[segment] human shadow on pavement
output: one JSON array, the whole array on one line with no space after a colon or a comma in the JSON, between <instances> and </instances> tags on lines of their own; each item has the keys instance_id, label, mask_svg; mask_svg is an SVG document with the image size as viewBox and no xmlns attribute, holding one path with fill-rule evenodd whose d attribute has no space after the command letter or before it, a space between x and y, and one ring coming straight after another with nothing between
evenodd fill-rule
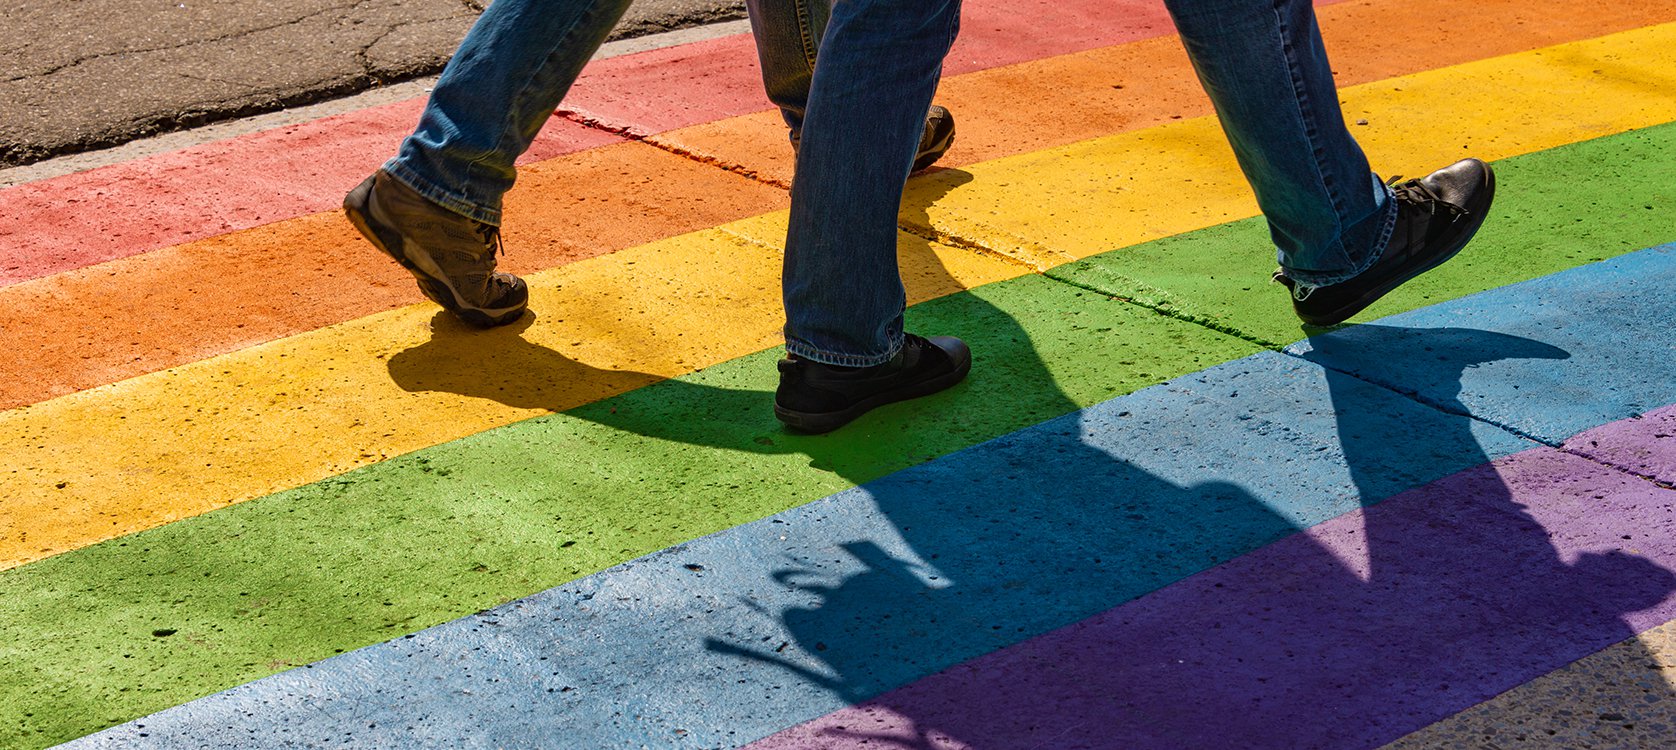
<instances>
[{"instance_id":1,"label":"human shadow on pavement","mask_svg":"<svg viewBox=\"0 0 1676 750\"><path fill-rule=\"evenodd\" d=\"M818 746L1015 748L1051 740L1055 748L1362 747L1386 743L1634 634L1622 615L1659 603L1676 585L1676 576L1650 561L1615 551L1564 556L1489 460L1460 401L1441 397L1430 410L1334 368L1322 371L1337 437L1320 466L1278 470L1258 492L1240 477L1285 455L1234 455L1205 477L1191 461L1162 477L1159 453L1222 449L1225 444L1189 445L1193 423L1169 428L1170 412L1095 426L1070 417L968 454L873 481L863 489L893 531L837 543L839 555L804 558L772 577L818 599L779 614L802 659L717 637L711 651L774 665L896 724L874 733L850 723L801 738ZM1361 325L1314 339L1314 352L1345 364L1405 368L1405 380L1456 385L1466 368L1502 359L1563 357L1565 353L1528 339L1466 329L1411 330ZM1350 505L1372 507L1329 528L1343 538L1300 534L1299 513L1322 499L1274 494L1290 484L1286 471L1347 472ZM672 430L668 419L642 413L611 422L617 428L700 444L739 448L727 426ZM796 445L817 465L843 474L847 464L842 434ZM751 395L682 384L681 402L718 404L733 415ZM1090 440L1088 433L1115 429L1156 435L1162 443ZM923 676L1002 649L1007 650L891 693ZM882 436L910 451L912 426ZM1064 633L1020 647L1019 642L1091 618ZM1030 387L1053 387L1038 360ZM1224 562L1228 564L1181 587L1164 587ZM1557 478L1537 478L1519 490L1538 493ZM1031 361L1028 344L1005 353ZM1299 492L1320 492L1321 485L1299 480ZM1232 416L1207 430L1235 429ZM1276 541L1262 556L1240 557Z\"/></svg>"},{"instance_id":2,"label":"human shadow on pavement","mask_svg":"<svg viewBox=\"0 0 1676 750\"><path fill-rule=\"evenodd\" d=\"M425 343L394 354L386 365L392 380L408 392L446 392L498 402L516 408L560 412L612 394L629 391L660 380L657 376L637 372L595 368L523 338L537 320L537 313L529 312L510 325L484 330L468 326L446 311L438 311L431 321L431 338Z\"/></svg>"},{"instance_id":3,"label":"human shadow on pavement","mask_svg":"<svg viewBox=\"0 0 1676 750\"><path fill-rule=\"evenodd\" d=\"M1431 409L1344 371L1401 369L1402 381L1457 385L1467 368L1504 359L1564 358L1565 352L1529 339L1461 328L1413 330L1363 324L1314 337L1306 358L1334 365L1317 372L1316 401L1271 416L1331 411L1331 441L1313 442L1283 423L1179 388L1149 411L1071 415L1079 403L1062 391L1022 325L979 293L941 300L934 334L962 335L974 345L972 379L943 394L878 410L831 436L785 433L772 421L772 392L682 379L659 382L605 403L575 408L568 381L628 389L655 376L590 369L517 335L455 332L439 321L435 340L391 359L391 375L409 390L444 390L567 415L658 439L745 453L796 454L860 487L851 499L875 505L881 528L837 542L824 554L791 558L763 586L796 588L812 601L777 612L789 641L781 650L713 636L709 652L825 689L861 714L798 728L797 747L994 748L1368 747L1388 742L1634 634L1623 615L1660 603L1676 586L1670 570L1619 551L1562 554L1521 497L1566 480L1566 475L1514 484L1497 473L1461 400L1431 391ZM989 400L1014 400L1013 422L976 424L962 412ZM915 465L948 444L1006 436L941 461ZM1300 532L1362 505L1365 511Z\"/></svg>"},{"instance_id":4,"label":"human shadow on pavement","mask_svg":"<svg viewBox=\"0 0 1676 750\"><path fill-rule=\"evenodd\" d=\"M948 463L901 473L864 488L910 552L891 555L867 538L839 544L854 560L835 575L810 569L783 572L782 578L820 595L819 605L784 611L784 626L824 669L717 640L714 647L782 666L832 690L858 709L795 729L778 747L970 748L1346 748L1379 746L1635 634L1622 616L1661 603L1676 586L1671 570L1617 550L1562 556L1525 502L1575 478L1580 467L1557 454L1522 461L1505 481L1481 447L1466 409L1453 397L1396 413L1399 396L1335 369L1323 371L1342 457L1271 471L1252 463L1244 471L1268 481L1256 494L1239 479L1239 465L1262 455L1196 456L1160 477L1158 450L1190 454L1229 443L1192 444L1192 424L1173 434L1161 428L1172 415L1132 413L1133 424L1063 419ZM1402 368L1407 381L1457 385L1464 369L1505 358L1564 358L1564 352L1531 340L1483 331L1359 326L1313 338L1313 358L1373 368ZM1297 520L1323 486L1306 474L1347 470L1354 501L1366 510L1318 526ZM1284 425L1250 427L1250 442L1292 443ZM1125 429L1185 444L1153 445L1110 435ZM1632 716L1638 704L1589 707ZM1619 695L1617 700L1638 702L1669 696ZM937 668L940 674L891 691Z\"/></svg>"}]
</instances>

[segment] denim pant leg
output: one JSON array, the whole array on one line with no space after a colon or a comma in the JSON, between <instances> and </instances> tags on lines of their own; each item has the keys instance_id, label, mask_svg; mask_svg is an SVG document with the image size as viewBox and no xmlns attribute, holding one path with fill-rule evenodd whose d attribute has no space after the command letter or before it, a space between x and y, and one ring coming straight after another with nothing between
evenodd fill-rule
<instances>
[{"instance_id":1,"label":"denim pant leg","mask_svg":"<svg viewBox=\"0 0 1676 750\"><path fill-rule=\"evenodd\" d=\"M1165 0L1185 47L1270 227L1280 264L1294 280L1316 287L1346 280L1372 265L1388 241L1395 219L1395 203L1344 124L1334 81L1310 0Z\"/></svg>"},{"instance_id":2,"label":"denim pant leg","mask_svg":"<svg viewBox=\"0 0 1676 750\"><path fill-rule=\"evenodd\" d=\"M515 182L515 160L527 149L581 71L628 7L630 0L495 0L475 23L436 84L415 133L405 139L397 156L384 165L392 174L434 202L477 221L499 226L502 196Z\"/></svg>"},{"instance_id":3,"label":"denim pant leg","mask_svg":"<svg viewBox=\"0 0 1676 750\"><path fill-rule=\"evenodd\" d=\"M888 361L901 346L905 294L896 260L897 217L903 190L946 55L958 31L960 0L835 0L810 89L794 183L783 278L788 353L822 363L846 366L870 366Z\"/></svg>"},{"instance_id":4,"label":"denim pant leg","mask_svg":"<svg viewBox=\"0 0 1676 750\"><path fill-rule=\"evenodd\" d=\"M831 13L832 0L747 0L747 6L760 63L765 91L770 101L779 108L795 143L802 127L819 45Z\"/></svg>"}]
</instances>

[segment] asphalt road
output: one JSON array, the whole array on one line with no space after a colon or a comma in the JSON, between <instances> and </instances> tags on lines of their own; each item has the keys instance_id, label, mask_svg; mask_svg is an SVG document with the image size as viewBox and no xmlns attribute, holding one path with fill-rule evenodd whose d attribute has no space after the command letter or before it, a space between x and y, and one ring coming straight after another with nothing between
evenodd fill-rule
<instances>
[{"instance_id":1,"label":"asphalt road","mask_svg":"<svg viewBox=\"0 0 1676 750\"><path fill-rule=\"evenodd\" d=\"M0 18L0 167L18 166L58 155L112 146L151 134L313 102L439 71L482 8L472 0L27 0ZM637 0L612 36L619 39L743 17L743 0Z\"/></svg>"}]
</instances>

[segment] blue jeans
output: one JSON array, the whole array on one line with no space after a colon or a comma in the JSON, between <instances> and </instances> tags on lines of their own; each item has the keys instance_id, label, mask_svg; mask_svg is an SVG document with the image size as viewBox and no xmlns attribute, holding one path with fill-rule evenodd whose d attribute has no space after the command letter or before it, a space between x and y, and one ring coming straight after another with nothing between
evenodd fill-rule
<instances>
[{"instance_id":1,"label":"blue jeans","mask_svg":"<svg viewBox=\"0 0 1676 750\"><path fill-rule=\"evenodd\" d=\"M830 0L746 0L747 7L756 44L767 97L780 109L794 143L799 138L814 71L817 50L823 38L831 11Z\"/></svg>"},{"instance_id":2,"label":"blue jeans","mask_svg":"<svg viewBox=\"0 0 1676 750\"><path fill-rule=\"evenodd\" d=\"M404 141L397 156L384 165L388 171L432 201L479 222L500 225L502 198L515 182L514 162L528 147L590 59L627 8L631 0L495 0L476 22L437 82L415 132ZM781 109L794 134L801 124L818 45L829 11L828 0L750 0L749 6L768 98Z\"/></svg>"},{"instance_id":3,"label":"blue jeans","mask_svg":"<svg viewBox=\"0 0 1676 750\"><path fill-rule=\"evenodd\" d=\"M795 175L784 271L787 351L793 355L833 365L866 366L887 362L901 346L905 296L896 263L896 212L943 59L956 33L959 0L835 0L826 27L802 125L802 146ZM1280 264L1295 281L1317 287L1348 279L1372 265L1388 240L1395 220L1395 203L1345 126L1312 5L1308 0L1166 0L1183 42L1270 227Z\"/></svg>"},{"instance_id":4,"label":"blue jeans","mask_svg":"<svg viewBox=\"0 0 1676 750\"><path fill-rule=\"evenodd\" d=\"M905 296L895 260L897 209L946 53L958 32L960 0L829 0L750 0L766 89L802 142L795 180L783 278L788 353L830 364L863 366L887 362L901 346ZM1318 286L1345 280L1371 265L1390 234L1396 211L1389 195L1345 127L1309 0L1166 0L1182 38L1271 228L1281 266L1300 283ZM485 11L439 79L416 131L385 168L436 203L484 223L499 225L501 197L515 182L515 164L627 6L629 0L498 0Z\"/></svg>"},{"instance_id":5,"label":"blue jeans","mask_svg":"<svg viewBox=\"0 0 1676 750\"><path fill-rule=\"evenodd\" d=\"M802 117L801 142L791 194L792 201L783 273L787 353L834 366L870 366L888 361L903 344L902 314L906 299L896 260L897 213L945 57L958 32L960 0L834 0Z\"/></svg>"},{"instance_id":6,"label":"blue jeans","mask_svg":"<svg viewBox=\"0 0 1676 750\"><path fill-rule=\"evenodd\" d=\"M397 155L384 165L386 170L430 200L466 217L495 226L500 225L502 197L515 183L515 160L527 149L587 63L627 8L631 0L494 0L475 23L437 81L415 132L404 141Z\"/></svg>"}]
</instances>

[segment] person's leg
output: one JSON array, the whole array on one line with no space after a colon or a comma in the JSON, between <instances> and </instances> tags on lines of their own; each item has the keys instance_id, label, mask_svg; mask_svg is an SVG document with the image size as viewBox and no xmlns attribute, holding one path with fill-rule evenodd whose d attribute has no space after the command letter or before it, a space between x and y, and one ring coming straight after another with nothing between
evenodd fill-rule
<instances>
[{"instance_id":1,"label":"person's leg","mask_svg":"<svg viewBox=\"0 0 1676 750\"><path fill-rule=\"evenodd\" d=\"M747 0L747 7L757 48L765 91L770 101L779 109L788 129L788 136L794 150L798 147L819 47L832 11L832 0ZM913 167L915 171L929 167L951 147L954 137L954 118L946 108L933 105L927 109L923 131Z\"/></svg>"},{"instance_id":2,"label":"person's leg","mask_svg":"<svg viewBox=\"0 0 1676 750\"><path fill-rule=\"evenodd\" d=\"M397 156L345 197L345 214L366 239L413 274L424 294L474 325L493 326L516 321L528 302L524 281L496 270L502 197L515 181L515 161L527 148L628 5L629 0L495 0L477 21L438 80L415 132L404 141Z\"/></svg>"},{"instance_id":3,"label":"person's leg","mask_svg":"<svg viewBox=\"0 0 1676 750\"><path fill-rule=\"evenodd\" d=\"M889 360L900 345L905 295L896 263L897 214L924 113L937 84L942 61L957 31L959 0L839 0L834 4L819 66L814 74L792 194L784 273L788 350L795 356L835 366L871 366Z\"/></svg>"},{"instance_id":4,"label":"person's leg","mask_svg":"<svg viewBox=\"0 0 1676 750\"><path fill-rule=\"evenodd\" d=\"M783 279L788 359L777 398L777 413L787 422L806 429L832 429L874 406L939 390L963 378L970 357L958 340L905 337L902 325L905 295L896 260L897 218L903 188L915 156L923 120L940 76L941 64L958 30L959 0L838 0L834 4L812 80L793 188Z\"/></svg>"},{"instance_id":5,"label":"person's leg","mask_svg":"<svg viewBox=\"0 0 1676 750\"><path fill-rule=\"evenodd\" d=\"M801 130L815 66L817 50L831 12L831 0L747 0L746 4L759 59L765 92L770 100L780 111L794 140Z\"/></svg>"},{"instance_id":6,"label":"person's leg","mask_svg":"<svg viewBox=\"0 0 1676 750\"><path fill-rule=\"evenodd\" d=\"M1337 91L1310 0L1165 0L1183 42L1270 227L1281 269L1276 278L1293 291L1295 311L1309 324L1330 325L1341 322L1399 284L1455 255L1479 227L1493 192L1493 178L1485 164L1470 159L1393 190L1381 182L1343 122Z\"/></svg>"},{"instance_id":7,"label":"person's leg","mask_svg":"<svg viewBox=\"0 0 1676 750\"><path fill-rule=\"evenodd\" d=\"M437 82L415 132L404 141L398 155L385 166L388 171L432 201L480 222L499 225L501 198L515 180L514 162L528 147L628 6L630 0L495 0L475 23Z\"/></svg>"},{"instance_id":8,"label":"person's leg","mask_svg":"<svg viewBox=\"0 0 1676 750\"><path fill-rule=\"evenodd\" d=\"M1271 229L1281 265L1295 279L1320 286L1353 277L1373 261L1395 218L1390 194L1347 129L1311 3L1306 0L1166 0L1181 38Z\"/></svg>"}]
</instances>

